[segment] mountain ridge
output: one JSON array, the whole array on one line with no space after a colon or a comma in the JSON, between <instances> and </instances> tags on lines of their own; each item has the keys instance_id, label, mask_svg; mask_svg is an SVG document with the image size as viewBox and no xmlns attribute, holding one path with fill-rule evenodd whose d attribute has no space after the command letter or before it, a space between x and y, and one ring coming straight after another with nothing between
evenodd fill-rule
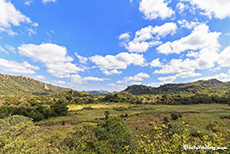
<instances>
[{"instance_id":1,"label":"mountain ridge","mask_svg":"<svg viewBox=\"0 0 230 154\"><path fill-rule=\"evenodd\" d=\"M36 80L27 76L21 75L17 76L5 74L0 74L0 96L2 95L6 96L4 95L45 95L56 92L71 90L69 88L65 88L57 86Z\"/></svg>"},{"instance_id":2,"label":"mountain ridge","mask_svg":"<svg viewBox=\"0 0 230 154\"><path fill-rule=\"evenodd\" d=\"M230 82L223 82L216 79L211 79L207 80L199 80L194 82L182 83L175 83L165 84L158 87L154 87L142 85L133 85L129 86L125 89L122 91L129 92L136 95L143 94L163 94L167 93L171 94L176 93L183 93L181 92L187 93L206 92L210 92L214 93L220 91L226 91L230 92Z\"/></svg>"}]
</instances>

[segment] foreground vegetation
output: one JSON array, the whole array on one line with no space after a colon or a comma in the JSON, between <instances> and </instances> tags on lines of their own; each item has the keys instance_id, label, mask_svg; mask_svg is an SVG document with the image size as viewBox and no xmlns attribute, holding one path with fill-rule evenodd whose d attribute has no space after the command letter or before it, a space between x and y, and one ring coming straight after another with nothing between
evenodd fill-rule
<instances>
[{"instance_id":1,"label":"foreground vegetation","mask_svg":"<svg viewBox=\"0 0 230 154\"><path fill-rule=\"evenodd\" d=\"M226 149L222 150L184 150L182 146L187 145L195 146L224 147L229 148L230 128L230 109L229 105L213 104L183 105L153 105L147 104L137 105L124 103L108 104L94 104L70 105L66 116L56 117L51 118L34 123L30 118L15 115L0 120L0 145L1 153L12 153L20 151L19 153L225 153L230 152ZM109 118L107 120L105 113L107 113Z\"/></svg>"},{"instance_id":2,"label":"foreground vegetation","mask_svg":"<svg viewBox=\"0 0 230 154\"><path fill-rule=\"evenodd\" d=\"M224 83L217 80L200 81L187 84L168 84L155 89L143 86L137 86L129 87L130 92L136 93L139 95L135 95L126 91L109 94L92 94L70 90L61 91L61 88L48 86L31 79L23 77L13 77L4 75L1 80L13 82L24 83L31 88L34 83L37 90L33 90L38 92L32 93L26 90L21 92L20 88L15 88L19 95L6 95L8 89L2 92L4 95L0 97L0 153L104 153L165 153L230 153L230 97L229 82ZM202 148L209 147L209 149L202 150L194 149L183 149L196 146ZM143 94L139 94L140 89ZM28 92L28 96L23 94ZM6 85L0 85L2 88Z\"/></svg>"}]
</instances>

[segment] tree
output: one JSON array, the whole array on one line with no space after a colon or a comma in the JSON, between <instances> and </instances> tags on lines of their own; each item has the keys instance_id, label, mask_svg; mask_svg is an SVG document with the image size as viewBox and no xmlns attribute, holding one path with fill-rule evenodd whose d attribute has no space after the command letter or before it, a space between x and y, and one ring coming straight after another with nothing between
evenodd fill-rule
<instances>
[{"instance_id":1,"label":"tree","mask_svg":"<svg viewBox=\"0 0 230 154\"><path fill-rule=\"evenodd\" d=\"M131 135L127 126L123 119L118 117L112 117L105 121L100 121L95 129L95 134L98 140L101 141L108 141L112 147L113 152L116 153L120 153L124 152L125 148L125 146L129 146L131 143Z\"/></svg>"},{"instance_id":2,"label":"tree","mask_svg":"<svg viewBox=\"0 0 230 154\"><path fill-rule=\"evenodd\" d=\"M106 121L109 117L110 112L109 111L105 111L104 114L106 117Z\"/></svg>"},{"instance_id":3,"label":"tree","mask_svg":"<svg viewBox=\"0 0 230 154\"><path fill-rule=\"evenodd\" d=\"M55 104L51 106L51 109L53 113L53 116L63 116L67 115L68 107L67 108L68 101L65 99L59 99Z\"/></svg>"}]
</instances>

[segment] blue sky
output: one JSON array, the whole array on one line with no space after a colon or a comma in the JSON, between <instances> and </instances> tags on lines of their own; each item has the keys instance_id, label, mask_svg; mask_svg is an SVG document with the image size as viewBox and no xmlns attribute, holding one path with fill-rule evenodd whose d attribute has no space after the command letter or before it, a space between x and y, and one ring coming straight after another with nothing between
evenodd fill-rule
<instances>
[{"instance_id":1,"label":"blue sky","mask_svg":"<svg viewBox=\"0 0 230 154\"><path fill-rule=\"evenodd\" d=\"M0 73L5 74L20 75L24 75L59 86L68 87L78 90L98 90L102 89L112 91L120 91L133 84L142 84L155 87L168 83L173 83L190 82L202 79L216 78L222 81L230 81L230 1L222 0L109 0L86 0L0 0Z\"/></svg>"}]
</instances>

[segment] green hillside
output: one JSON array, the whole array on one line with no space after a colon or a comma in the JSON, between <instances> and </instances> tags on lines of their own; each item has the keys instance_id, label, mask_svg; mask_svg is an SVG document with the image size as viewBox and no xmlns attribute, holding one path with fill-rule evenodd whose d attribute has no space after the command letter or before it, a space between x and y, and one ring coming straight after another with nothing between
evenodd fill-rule
<instances>
[{"instance_id":1,"label":"green hillside","mask_svg":"<svg viewBox=\"0 0 230 154\"><path fill-rule=\"evenodd\" d=\"M218 94L222 94L228 92L230 92L230 82L222 82L216 79L212 79L208 80L200 80L195 82L185 83L173 84L169 84L161 85L161 86L157 88L141 85L133 85L128 87L123 91L129 92L136 95L143 94L174 94L178 93L191 94L198 92L201 93Z\"/></svg>"},{"instance_id":2,"label":"green hillside","mask_svg":"<svg viewBox=\"0 0 230 154\"><path fill-rule=\"evenodd\" d=\"M3 95L46 95L55 92L70 90L70 89L54 86L53 85L38 81L29 77L21 75L22 76L16 76L4 74L0 74L0 96Z\"/></svg>"}]
</instances>

